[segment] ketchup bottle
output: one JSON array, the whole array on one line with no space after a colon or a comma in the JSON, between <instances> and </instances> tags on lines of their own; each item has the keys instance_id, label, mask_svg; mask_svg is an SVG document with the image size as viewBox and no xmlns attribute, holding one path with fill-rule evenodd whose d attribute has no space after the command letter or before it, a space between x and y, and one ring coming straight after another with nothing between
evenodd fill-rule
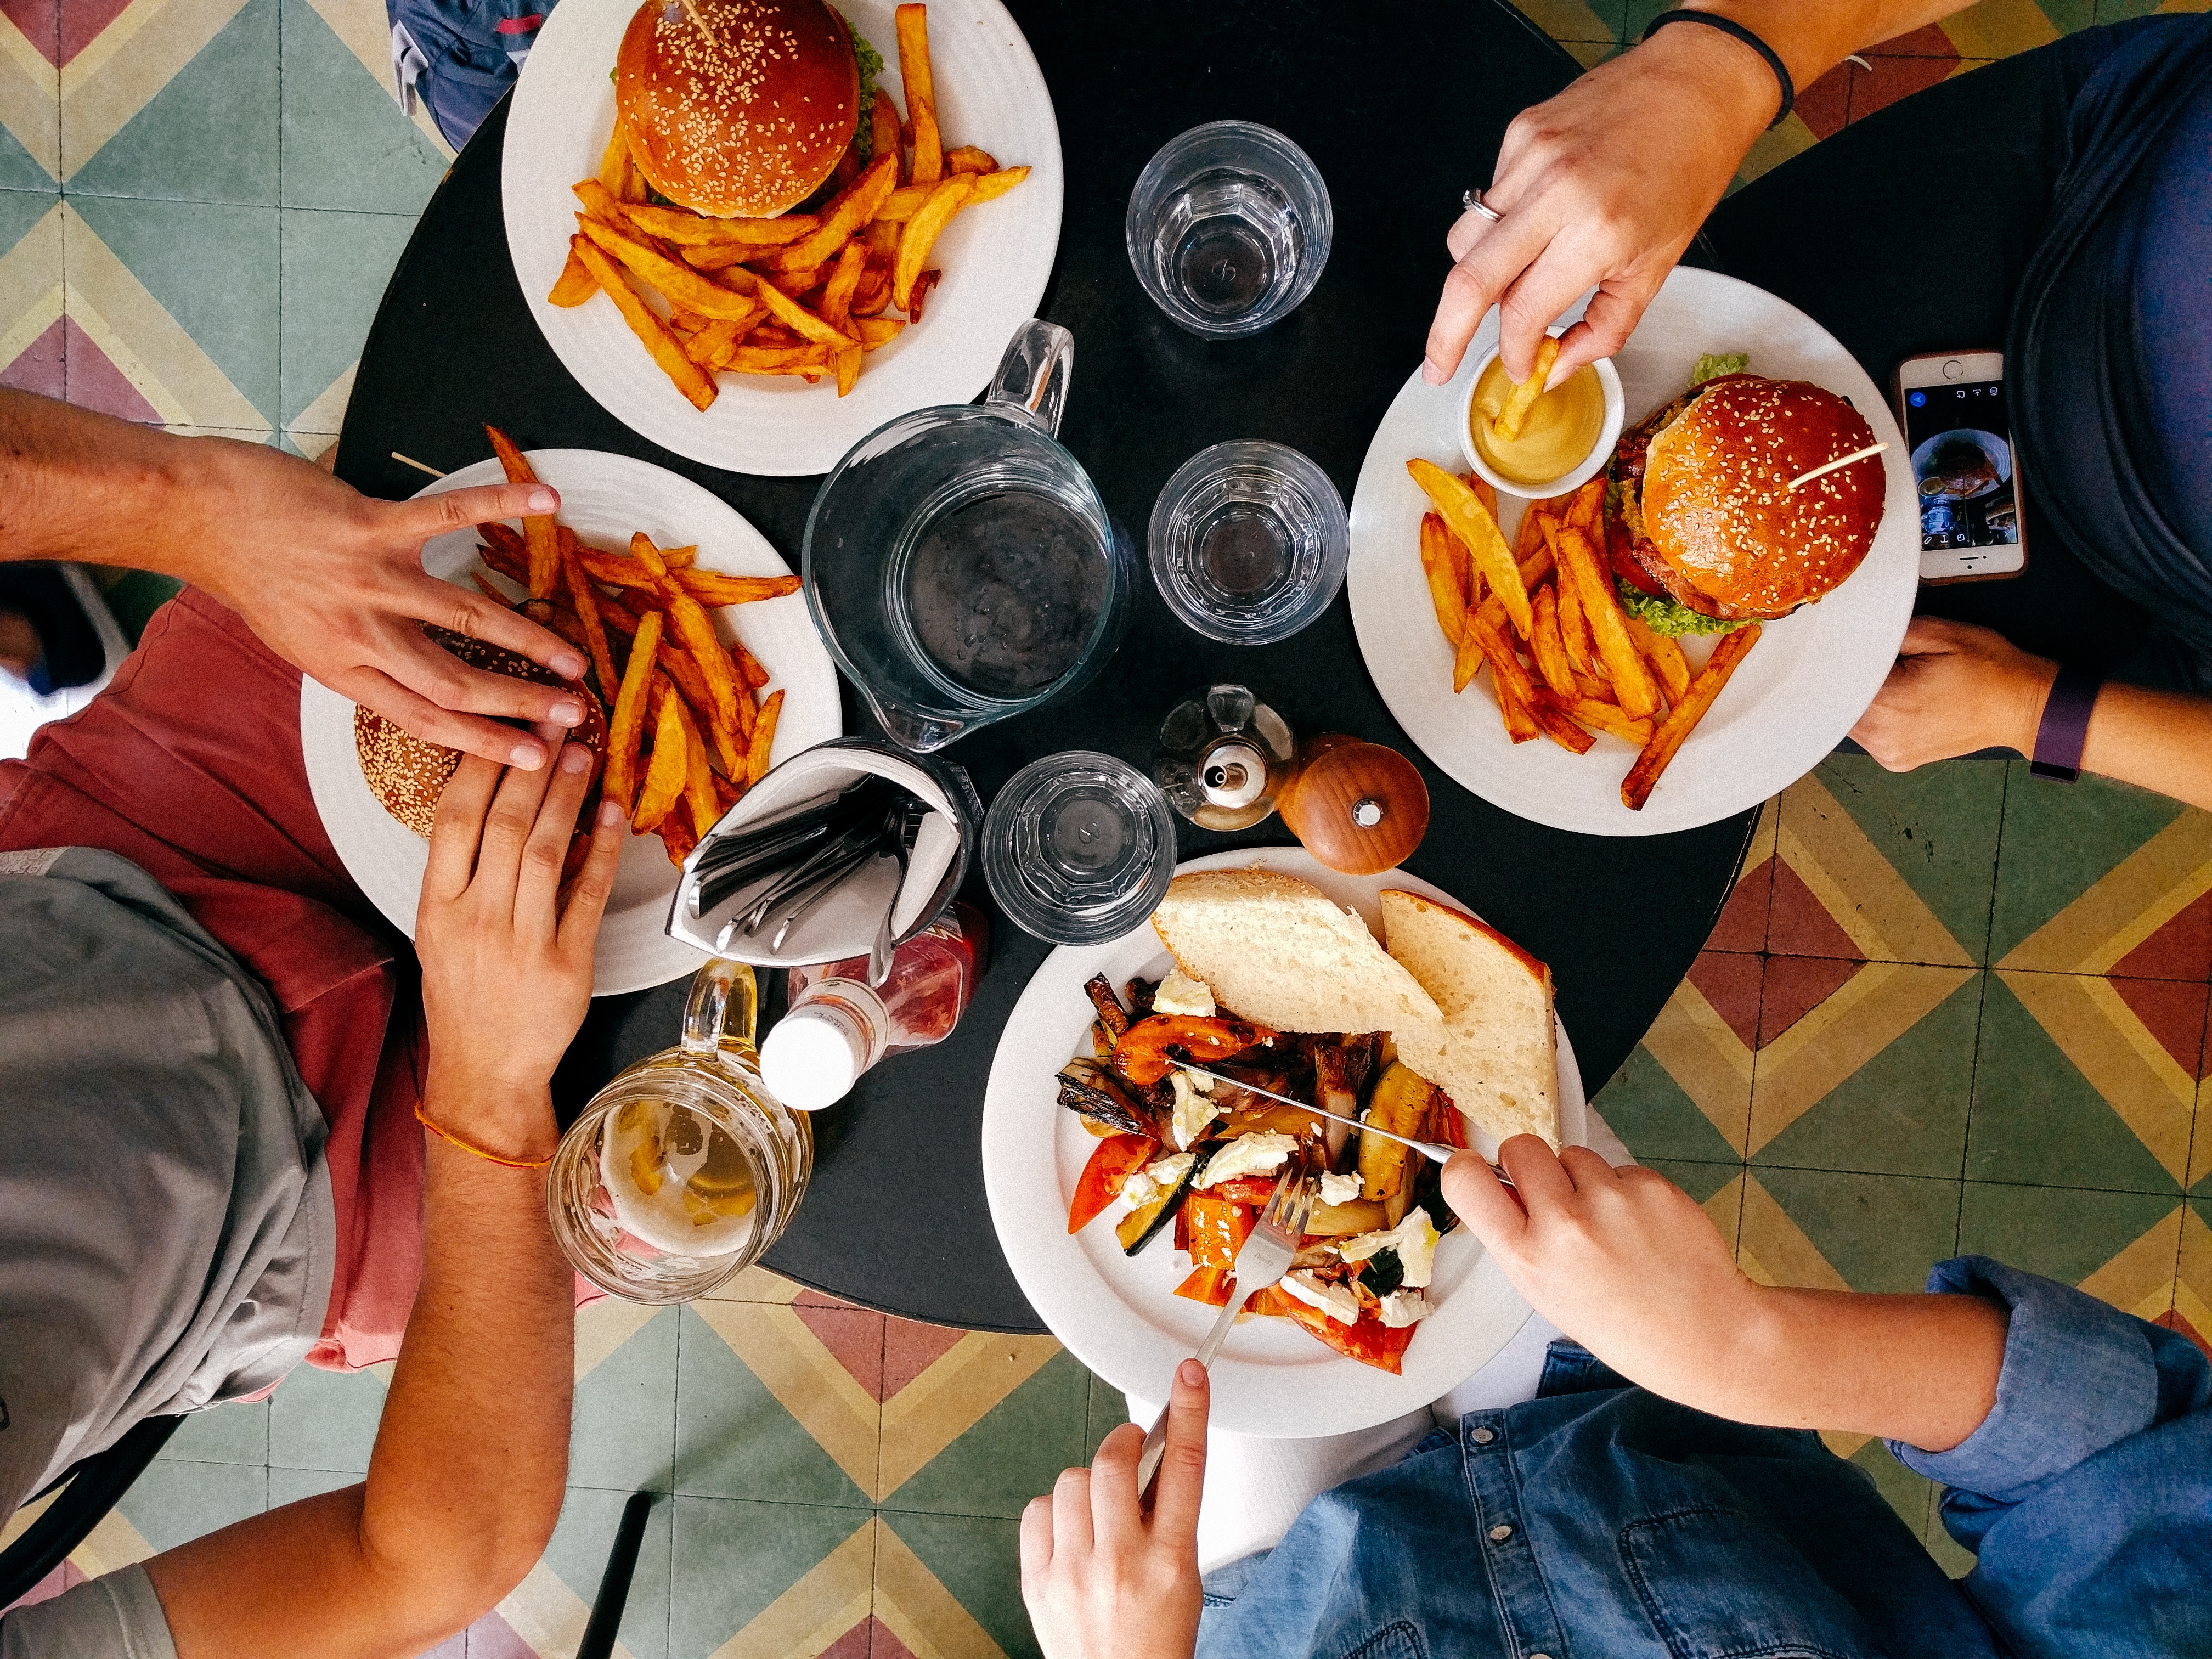
<instances>
[{"instance_id":1,"label":"ketchup bottle","mask_svg":"<svg viewBox=\"0 0 2212 1659\"><path fill-rule=\"evenodd\" d=\"M933 1045L948 1036L971 1000L984 967L988 944L988 921L965 902L956 902L928 927L896 949L884 984L871 988L866 956L789 970L789 1007L760 1046L760 1071L768 1091L787 1107L813 1112L832 1104L848 1094L863 1073L884 1058Z\"/></svg>"}]
</instances>

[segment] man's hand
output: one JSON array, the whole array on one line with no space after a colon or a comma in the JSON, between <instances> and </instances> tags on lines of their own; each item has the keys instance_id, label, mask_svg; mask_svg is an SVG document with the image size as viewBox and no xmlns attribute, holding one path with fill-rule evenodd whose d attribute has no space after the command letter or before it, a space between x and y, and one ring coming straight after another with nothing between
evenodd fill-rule
<instances>
[{"instance_id":1,"label":"man's hand","mask_svg":"<svg viewBox=\"0 0 2212 1659\"><path fill-rule=\"evenodd\" d=\"M1438 385L1449 379L1490 306L1500 305L1502 359L1516 380L1527 378L1547 326L1594 285L1598 290L1583 318L1565 332L1550 383L1556 386L1583 365L1619 350L1775 111L1774 78L1753 50L1711 28L1678 25L1584 75L1556 97L1522 112L1508 129L1485 201L1503 217L1495 223L1470 210L1452 228L1447 244L1453 258L1425 350L1424 379Z\"/></svg>"},{"instance_id":2,"label":"man's hand","mask_svg":"<svg viewBox=\"0 0 2212 1659\"><path fill-rule=\"evenodd\" d=\"M2056 675L2057 664L2019 649L1993 630L1933 617L1914 617L1886 684L1850 734L1890 771L1907 771L1932 762L1996 746L2032 755L2045 700Z\"/></svg>"},{"instance_id":3,"label":"man's hand","mask_svg":"<svg viewBox=\"0 0 2212 1659\"><path fill-rule=\"evenodd\" d=\"M1020 1519L1021 1590L1040 1644L1048 1659L1185 1659L1194 1653L1202 1597L1196 1554L1196 1529L1203 1483L1209 1391L1206 1371L1193 1359L1180 1365L1173 1385L1166 1441L1150 1515L1139 1504L1135 1476L1145 1432L1132 1424L1115 1428L1103 1444L1092 1468L1064 1471L1050 1496L1032 1499Z\"/></svg>"},{"instance_id":4,"label":"man's hand","mask_svg":"<svg viewBox=\"0 0 2212 1659\"><path fill-rule=\"evenodd\" d=\"M612 800L601 801L588 857L562 904L560 875L589 781L590 757L581 745L564 745L550 769L507 771L475 757L463 759L439 803L419 907L416 939L430 1046L429 1110L440 1125L503 1155L531 1159L550 1152L547 1085L590 1004L596 936L613 884L624 832L623 812Z\"/></svg>"}]
</instances>

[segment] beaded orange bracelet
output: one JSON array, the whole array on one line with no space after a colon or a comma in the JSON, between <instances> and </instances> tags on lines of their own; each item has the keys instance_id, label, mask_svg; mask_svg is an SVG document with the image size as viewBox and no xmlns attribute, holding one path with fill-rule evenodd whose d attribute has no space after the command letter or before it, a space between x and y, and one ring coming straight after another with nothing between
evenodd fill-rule
<instances>
[{"instance_id":1,"label":"beaded orange bracelet","mask_svg":"<svg viewBox=\"0 0 2212 1659\"><path fill-rule=\"evenodd\" d=\"M434 1121L427 1115L422 1100L419 1098L414 1111L418 1122L438 1137L460 1150L498 1165L521 1170L538 1170L546 1168L552 1160L551 1155L535 1160L514 1159L495 1153L452 1133Z\"/></svg>"}]
</instances>

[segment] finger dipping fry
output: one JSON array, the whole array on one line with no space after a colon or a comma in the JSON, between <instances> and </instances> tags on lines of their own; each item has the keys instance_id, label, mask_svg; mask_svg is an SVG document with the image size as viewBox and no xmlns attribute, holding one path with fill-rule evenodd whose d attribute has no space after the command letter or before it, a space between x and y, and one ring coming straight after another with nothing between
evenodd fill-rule
<instances>
[{"instance_id":1,"label":"finger dipping fry","mask_svg":"<svg viewBox=\"0 0 2212 1659\"><path fill-rule=\"evenodd\" d=\"M1538 348L1533 370L1528 380L1515 382L1498 415L1492 422L1493 434L1507 442L1517 439L1528 413L1537 398L1541 396L1559 351L1559 339L1547 335Z\"/></svg>"}]
</instances>

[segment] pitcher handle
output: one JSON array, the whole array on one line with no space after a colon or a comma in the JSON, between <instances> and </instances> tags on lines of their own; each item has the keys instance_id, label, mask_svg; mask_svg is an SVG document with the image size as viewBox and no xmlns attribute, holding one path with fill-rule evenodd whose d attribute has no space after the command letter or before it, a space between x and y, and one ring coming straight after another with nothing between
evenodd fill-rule
<instances>
[{"instance_id":1,"label":"pitcher handle","mask_svg":"<svg viewBox=\"0 0 2212 1659\"><path fill-rule=\"evenodd\" d=\"M1073 336L1066 329L1036 318L1022 323L1007 345L986 398L986 406L1038 428L1048 435L1057 435L1072 375Z\"/></svg>"},{"instance_id":2,"label":"pitcher handle","mask_svg":"<svg viewBox=\"0 0 2212 1659\"><path fill-rule=\"evenodd\" d=\"M715 1057L732 1047L748 1062L755 1057L758 987L750 964L719 956L699 968L691 986L683 1023L682 1048L688 1054L704 1058Z\"/></svg>"}]
</instances>

